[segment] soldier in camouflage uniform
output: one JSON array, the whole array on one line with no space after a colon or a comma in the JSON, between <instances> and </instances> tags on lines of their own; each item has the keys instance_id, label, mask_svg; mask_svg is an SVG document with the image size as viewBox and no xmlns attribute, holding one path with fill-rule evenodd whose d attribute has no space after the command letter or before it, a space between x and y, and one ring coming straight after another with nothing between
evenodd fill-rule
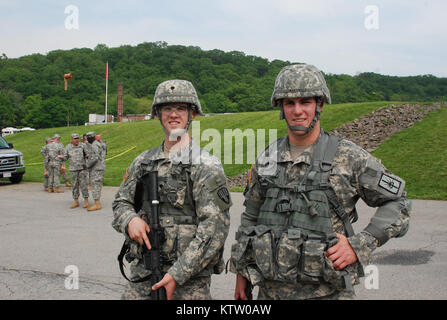
<instances>
[{"instance_id":1,"label":"soldier in camouflage uniform","mask_svg":"<svg viewBox=\"0 0 447 320\"><path fill-rule=\"evenodd\" d=\"M363 268L369 264L371 252L377 247L381 246L391 238L404 236L408 229L411 204L404 191L405 181L387 171L381 162L366 151L351 142L323 132L319 119L324 102L330 103L330 94L321 72L315 66L298 64L285 67L278 73L272 98L272 105L280 107L280 118L285 119L288 127L288 135L275 141L260 154L250 172L250 177L245 192L245 210L241 217L241 225L236 235L236 242L232 247L230 270L237 273L235 299L246 299L247 281L259 287L258 299L350 299L356 297L352 286L359 283L359 277L364 275ZM357 220L355 205L360 197L370 206L379 208L364 231L355 234L351 224Z\"/></svg>"},{"instance_id":2,"label":"soldier in camouflage uniform","mask_svg":"<svg viewBox=\"0 0 447 320\"><path fill-rule=\"evenodd\" d=\"M91 153L91 145L87 140L87 134L83 134L82 138L82 142L84 146L84 150L86 151L86 158L88 161L88 154ZM90 184L89 169L85 170L85 174L88 187L89 190L90 188ZM87 204L82 207L87 208L88 204L88 201Z\"/></svg>"},{"instance_id":3,"label":"soldier in camouflage uniform","mask_svg":"<svg viewBox=\"0 0 447 320\"><path fill-rule=\"evenodd\" d=\"M72 187L72 186L69 181L68 171L67 173L65 162L62 162L61 167L60 176L62 180L66 187ZM65 150L63 143L60 143L62 147Z\"/></svg>"},{"instance_id":4,"label":"soldier in camouflage uniform","mask_svg":"<svg viewBox=\"0 0 447 320\"><path fill-rule=\"evenodd\" d=\"M48 158L46 157L47 155L47 145L51 142L51 138L47 137L45 140L46 144L41 148L41 154L44 158L44 190L48 192L49 190L48 186L49 186L48 178L49 174L48 173Z\"/></svg>"},{"instance_id":5,"label":"soldier in camouflage uniform","mask_svg":"<svg viewBox=\"0 0 447 320\"><path fill-rule=\"evenodd\" d=\"M102 207L100 201L102 186L104 177L105 165L105 158L103 149L100 143L96 141L94 132L88 132L87 135L87 139L90 146L88 156L87 168L88 167L91 192L92 196L94 200L94 204L87 207L87 210L90 211L100 210Z\"/></svg>"},{"instance_id":6,"label":"soldier in camouflage uniform","mask_svg":"<svg viewBox=\"0 0 447 320\"><path fill-rule=\"evenodd\" d=\"M47 145L44 150L45 156L48 162L48 176L49 182L48 186L49 190L48 192L63 193L64 191L59 188L60 176L60 171L61 165L64 160L64 149L61 143L59 143L60 137L58 134L55 134L52 139L52 142Z\"/></svg>"},{"instance_id":7,"label":"soldier in camouflage uniform","mask_svg":"<svg viewBox=\"0 0 447 320\"><path fill-rule=\"evenodd\" d=\"M189 127L196 114L203 115L195 89L189 81L181 80L170 80L162 83L157 87L151 113L159 118L166 137L161 145L154 149L144 152L136 158L128 169L113 204L114 218L112 225L119 232L123 233L130 244L130 249L126 256L126 260L131 263L131 274L133 279L149 275L150 271L144 269L141 259L142 246L151 247L146 233L150 232L145 215L136 209L138 185L145 174L151 171L158 171L160 203L160 223L163 228L165 237L162 247L162 266L164 278L152 288L150 281L139 283L130 283L122 297L126 299L150 299L150 291L165 286L167 299L211 299L210 290L211 275L221 273L225 265L222 258L223 248L229 229L229 209L232 204L223 168L219 160L195 144L189 134Z\"/></svg>"},{"instance_id":8,"label":"soldier in camouflage uniform","mask_svg":"<svg viewBox=\"0 0 447 320\"><path fill-rule=\"evenodd\" d=\"M87 171L86 160L86 153L84 149L84 144L79 142L79 135L75 132L71 137L71 144L68 144L65 149L65 156L64 160L69 162L69 168L72 181L72 193L74 201L70 208L75 208L80 206L78 198L81 190L84 200L84 206L86 202L88 205L88 198L89 194L87 184L85 172Z\"/></svg>"},{"instance_id":9,"label":"soldier in camouflage uniform","mask_svg":"<svg viewBox=\"0 0 447 320\"><path fill-rule=\"evenodd\" d=\"M103 154L104 158L105 161L105 157L107 154L107 145L105 141L103 140L102 139L102 135L98 133L96 135L96 139L100 144L103 150Z\"/></svg>"}]
</instances>

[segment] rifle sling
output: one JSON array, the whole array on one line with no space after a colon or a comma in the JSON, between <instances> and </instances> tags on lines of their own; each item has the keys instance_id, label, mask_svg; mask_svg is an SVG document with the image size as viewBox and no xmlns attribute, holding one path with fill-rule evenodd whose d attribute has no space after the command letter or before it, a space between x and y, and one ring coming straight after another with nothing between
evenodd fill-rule
<instances>
[{"instance_id":1,"label":"rifle sling","mask_svg":"<svg viewBox=\"0 0 447 320\"><path fill-rule=\"evenodd\" d=\"M123 262L124 257L127 252L128 252L129 248L128 242L126 241L125 241L121 249L117 259L118 259L119 263L120 271L124 278L130 282L134 283L138 283L142 282L147 281L151 278L151 275L146 276L142 278L139 278L135 280L132 280L127 277L124 271L125 266Z\"/></svg>"}]
</instances>

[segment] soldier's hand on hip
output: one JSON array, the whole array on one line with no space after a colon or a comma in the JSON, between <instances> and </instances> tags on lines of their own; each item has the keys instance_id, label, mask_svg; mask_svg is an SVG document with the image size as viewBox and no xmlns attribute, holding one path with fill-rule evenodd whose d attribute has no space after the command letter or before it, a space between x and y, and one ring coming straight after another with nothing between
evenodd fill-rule
<instances>
[{"instance_id":1,"label":"soldier's hand on hip","mask_svg":"<svg viewBox=\"0 0 447 320\"><path fill-rule=\"evenodd\" d=\"M142 246L144 242L149 251L151 249L151 245L147 235L150 231L149 225L142 219L139 217L134 217L129 221L127 230L130 238L135 241L137 241Z\"/></svg>"},{"instance_id":2,"label":"soldier's hand on hip","mask_svg":"<svg viewBox=\"0 0 447 320\"><path fill-rule=\"evenodd\" d=\"M332 262L335 270L342 270L347 266L357 261L357 257L349 242L345 236L341 234L335 233L338 239L338 243L328 249L326 255Z\"/></svg>"}]
</instances>

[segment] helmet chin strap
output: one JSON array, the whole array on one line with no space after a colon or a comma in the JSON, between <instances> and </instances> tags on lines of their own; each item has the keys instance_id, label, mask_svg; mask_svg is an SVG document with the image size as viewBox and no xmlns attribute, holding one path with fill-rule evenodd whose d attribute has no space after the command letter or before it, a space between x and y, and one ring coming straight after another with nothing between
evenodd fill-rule
<instances>
[{"instance_id":1,"label":"helmet chin strap","mask_svg":"<svg viewBox=\"0 0 447 320\"><path fill-rule=\"evenodd\" d=\"M289 129L293 131L302 131L305 133L299 134L303 136L309 134L314 128L317 122L320 118L321 112L321 106L323 101L324 100L319 97L317 97L317 103L316 108L315 115L309 127L307 127L299 125L290 125L285 116L283 106L281 101L280 110L281 108L280 116L280 120L285 120Z\"/></svg>"}]
</instances>

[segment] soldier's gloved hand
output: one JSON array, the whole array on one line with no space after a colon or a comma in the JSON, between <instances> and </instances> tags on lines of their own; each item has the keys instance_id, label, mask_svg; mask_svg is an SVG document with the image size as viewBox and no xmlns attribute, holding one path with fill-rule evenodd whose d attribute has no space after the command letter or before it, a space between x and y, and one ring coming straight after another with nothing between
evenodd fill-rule
<instances>
[{"instance_id":1,"label":"soldier's gloved hand","mask_svg":"<svg viewBox=\"0 0 447 320\"><path fill-rule=\"evenodd\" d=\"M146 248L147 247L149 251L151 249L151 245L147 235L150 231L149 225L142 219L139 217L134 217L129 221L127 229L129 236L132 240L136 241L141 245L146 244Z\"/></svg>"},{"instance_id":2,"label":"soldier's gloved hand","mask_svg":"<svg viewBox=\"0 0 447 320\"><path fill-rule=\"evenodd\" d=\"M326 255L332 262L335 270L342 270L347 266L357 261L357 257L349 242L345 236L341 234L335 233L338 239L338 243L328 249Z\"/></svg>"},{"instance_id":3,"label":"soldier's gloved hand","mask_svg":"<svg viewBox=\"0 0 447 320\"><path fill-rule=\"evenodd\" d=\"M165 287L167 300L172 300L172 296L175 290L175 288L177 284L174 278L168 273L166 273L162 279L162 280L152 286L152 290L158 290L161 286Z\"/></svg>"}]
</instances>

